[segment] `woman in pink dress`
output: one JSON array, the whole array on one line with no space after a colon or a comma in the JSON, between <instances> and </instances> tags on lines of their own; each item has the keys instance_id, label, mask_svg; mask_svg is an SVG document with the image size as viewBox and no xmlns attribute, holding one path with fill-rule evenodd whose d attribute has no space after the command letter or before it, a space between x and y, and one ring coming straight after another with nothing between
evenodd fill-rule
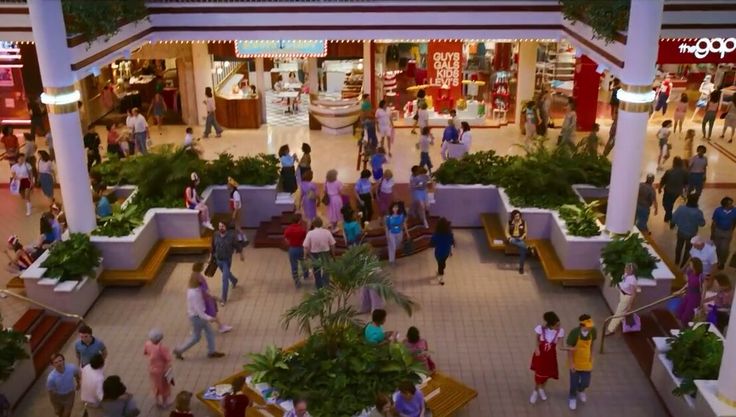
<instances>
[{"instance_id":1,"label":"woman in pink dress","mask_svg":"<svg viewBox=\"0 0 736 417\"><path fill-rule=\"evenodd\" d=\"M148 339L144 347L144 355L148 357L149 361L149 375L151 382L155 399L158 406L162 408L170 406L171 402L169 398L171 393L171 385L169 380L166 376L172 364L172 357L169 349L162 344L163 334L161 330L157 329L153 329L149 332Z\"/></svg>"},{"instance_id":2,"label":"woman in pink dress","mask_svg":"<svg viewBox=\"0 0 736 417\"><path fill-rule=\"evenodd\" d=\"M389 214L389 209L394 200L393 191L394 184L393 173L390 169L386 169L383 174L383 176L376 187L376 192L379 210L381 216L385 216Z\"/></svg>"},{"instance_id":3,"label":"woman in pink dress","mask_svg":"<svg viewBox=\"0 0 736 417\"><path fill-rule=\"evenodd\" d=\"M428 352L428 344L425 339L421 338L419 331L416 327L413 326L408 329L406 339L404 340L404 344L409 351L414 355L417 360L422 361L430 374L434 373L436 366Z\"/></svg>"},{"instance_id":4,"label":"woman in pink dress","mask_svg":"<svg viewBox=\"0 0 736 417\"><path fill-rule=\"evenodd\" d=\"M326 173L325 193L329 199L329 203L327 205L327 214L331 231L335 232L337 230L337 226L342 217L341 210L343 206L342 193L343 184L336 179L338 174L335 169L331 169Z\"/></svg>"},{"instance_id":5,"label":"woman in pink dress","mask_svg":"<svg viewBox=\"0 0 736 417\"><path fill-rule=\"evenodd\" d=\"M300 187L301 191L301 204L303 217L306 222L306 229L310 231L312 222L317 217L317 206L319 199L317 186L312 182L313 178L313 173L311 169L306 169L302 175Z\"/></svg>"}]
</instances>

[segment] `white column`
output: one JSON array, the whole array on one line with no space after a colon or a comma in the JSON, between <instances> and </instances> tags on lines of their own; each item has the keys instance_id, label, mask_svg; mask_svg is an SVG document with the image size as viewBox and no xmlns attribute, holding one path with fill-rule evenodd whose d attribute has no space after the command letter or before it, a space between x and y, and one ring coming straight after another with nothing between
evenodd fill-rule
<instances>
[{"instance_id":1,"label":"white column","mask_svg":"<svg viewBox=\"0 0 736 417\"><path fill-rule=\"evenodd\" d=\"M650 88L654 78L664 0L632 0L627 35L630 40L625 47L625 66L620 75L623 93L619 93L620 102L615 145L613 153L613 163L606 218L606 227L611 233L621 234L629 232L633 225L639 184L642 176L641 167L648 117L648 110L653 97Z\"/></svg>"},{"instance_id":2,"label":"white column","mask_svg":"<svg viewBox=\"0 0 736 417\"><path fill-rule=\"evenodd\" d=\"M28 5L41 76L45 91L43 99L47 104L49 121L55 149L57 177L60 184L64 210L70 232L89 233L97 226L88 173L86 167L86 156L82 140L83 136L77 104L79 92L74 89L74 76L71 70L71 60L69 50L66 44L66 33L60 1L29 0Z\"/></svg>"},{"instance_id":3,"label":"white column","mask_svg":"<svg viewBox=\"0 0 736 417\"><path fill-rule=\"evenodd\" d=\"M719 399L724 400L732 404L736 403L736 302L731 307L729 326L728 324L727 335L724 345L724 350L717 383L717 391Z\"/></svg>"},{"instance_id":4,"label":"white column","mask_svg":"<svg viewBox=\"0 0 736 417\"><path fill-rule=\"evenodd\" d=\"M374 96L373 86L374 82L373 77L374 75L371 70L372 64L374 58L371 52L371 41L366 39L363 43L363 94L369 94L372 101L374 99L373 94Z\"/></svg>"},{"instance_id":5,"label":"white column","mask_svg":"<svg viewBox=\"0 0 736 417\"><path fill-rule=\"evenodd\" d=\"M203 126L207 115L206 107L204 103L205 97L205 88L210 87L215 88L212 84L212 65L211 60L206 43L195 43L191 44L192 50L192 54L194 78L194 85L197 107L197 112L196 125Z\"/></svg>"},{"instance_id":6,"label":"white column","mask_svg":"<svg viewBox=\"0 0 736 417\"><path fill-rule=\"evenodd\" d=\"M266 123L267 121L266 97L265 94L266 92L264 76L264 59L261 57L255 59L256 78L255 82L256 88L258 92L261 99L261 110L263 122Z\"/></svg>"},{"instance_id":7,"label":"white column","mask_svg":"<svg viewBox=\"0 0 736 417\"><path fill-rule=\"evenodd\" d=\"M515 119L518 123L522 109L522 103L533 98L535 87L536 59L537 55L537 42L520 42L519 46L518 65L518 79L516 96L515 115Z\"/></svg>"}]
</instances>

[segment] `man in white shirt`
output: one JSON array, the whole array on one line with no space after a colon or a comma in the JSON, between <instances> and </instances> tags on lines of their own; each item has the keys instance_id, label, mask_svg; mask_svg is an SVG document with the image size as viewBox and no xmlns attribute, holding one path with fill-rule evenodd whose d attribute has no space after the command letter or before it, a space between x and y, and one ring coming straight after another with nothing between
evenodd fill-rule
<instances>
[{"instance_id":1,"label":"man in white shirt","mask_svg":"<svg viewBox=\"0 0 736 417\"><path fill-rule=\"evenodd\" d=\"M144 116L141 115L138 108L133 108L132 111L133 138L138 149L141 154L147 154L148 125Z\"/></svg>"},{"instance_id":2,"label":"man in white shirt","mask_svg":"<svg viewBox=\"0 0 736 417\"><path fill-rule=\"evenodd\" d=\"M308 232L303 243L305 257L308 256L314 261L320 260L324 262L333 251L336 242L331 232L323 227L323 222L320 217L316 217L312 223L313 229ZM321 268L314 268L315 286L319 289L328 284L329 278L325 272L324 276Z\"/></svg>"},{"instance_id":3,"label":"man in white shirt","mask_svg":"<svg viewBox=\"0 0 736 417\"><path fill-rule=\"evenodd\" d=\"M175 348L173 351L175 357L180 360L184 359L182 354L200 341L202 332L204 332L207 344L208 358L219 358L224 356L224 354L215 350L215 334L209 323L216 319L205 312L204 298L200 286L198 274L193 274L190 278L187 293L187 314L190 320L192 327L192 331L190 336L183 346Z\"/></svg>"},{"instance_id":4,"label":"man in white shirt","mask_svg":"<svg viewBox=\"0 0 736 417\"><path fill-rule=\"evenodd\" d=\"M81 378L80 397L85 407L86 413L89 417L93 417L102 415L102 411L99 407L103 397L103 390L102 388L104 380L104 357L100 354L94 354L90 360L90 362L81 369Z\"/></svg>"},{"instance_id":5,"label":"man in white shirt","mask_svg":"<svg viewBox=\"0 0 736 417\"><path fill-rule=\"evenodd\" d=\"M707 242L699 236L694 236L691 240L692 247L689 253L691 258L697 258L701 260L703 267L703 272L705 276L710 275L713 268L717 265L718 261L715 245L709 241Z\"/></svg>"},{"instance_id":6,"label":"man in white shirt","mask_svg":"<svg viewBox=\"0 0 736 417\"><path fill-rule=\"evenodd\" d=\"M443 142L441 148L441 155L443 160L452 159L460 159L468 153L467 149L467 145L456 140L452 142Z\"/></svg>"}]
</instances>

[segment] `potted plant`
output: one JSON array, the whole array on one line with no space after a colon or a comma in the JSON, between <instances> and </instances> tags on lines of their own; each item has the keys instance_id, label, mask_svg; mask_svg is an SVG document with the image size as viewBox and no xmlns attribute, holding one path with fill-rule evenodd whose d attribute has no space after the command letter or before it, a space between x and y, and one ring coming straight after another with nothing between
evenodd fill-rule
<instances>
[{"instance_id":1,"label":"potted plant","mask_svg":"<svg viewBox=\"0 0 736 417\"><path fill-rule=\"evenodd\" d=\"M142 216L139 212L137 205L131 204L124 209L120 209L119 207L115 207L112 215L99 219L97 228L93 230L92 234L112 237L125 236L129 235L132 231L142 223Z\"/></svg>"},{"instance_id":2,"label":"potted plant","mask_svg":"<svg viewBox=\"0 0 736 417\"><path fill-rule=\"evenodd\" d=\"M638 278L653 279L652 272L656 269L659 259L652 255L644 245L644 241L638 234L630 233L624 236L617 236L609 243L605 246L601 252L602 263L604 272L611 277L611 281L610 285L614 287L621 281L626 263L632 262L637 266L636 274Z\"/></svg>"},{"instance_id":3,"label":"potted plant","mask_svg":"<svg viewBox=\"0 0 736 417\"><path fill-rule=\"evenodd\" d=\"M90 241L89 236L81 233L72 233L69 239L54 244L49 250L49 255L43 262L41 266L47 270L44 276L58 278L60 282L67 281L77 281L85 277L95 278L94 270L101 264L100 252Z\"/></svg>"},{"instance_id":4,"label":"potted plant","mask_svg":"<svg viewBox=\"0 0 736 417\"><path fill-rule=\"evenodd\" d=\"M8 380L16 365L17 361L29 358L25 346L27 342L26 335L15 331L11 328L4 328L2 321L2 317L0 314L0 382Z\"/></svg>"},{"instance_id":5,"label":"potted plant","mask_svg":"<svg viewBox=\"0 0 736 417\"><path fill-rule=\"evenodd\" d=\"M368 244L348 249L341 257L318 263L330 277L329 285L305 296L302 302L288 310L282 319L286 328L294 321L307 337L306 341L295 349L287 351L271 346L262 353L250 354L251 362L244 368L253 373L254 382L268 383L284 399L304 395L312 399L310 413L321 416L353 416L372 406L376 393L392 393L401 381L408 380L418 382L426 369L399 343L368 345L364 340L362 332L365 323L358 319L358 313L351 304L351 297L362 288L367 287L377 291L386 301L396 303L409 314L416 308L413 301L395 289ZM312 323L315 319L318 324L314 329Z\"/></svg>"},{"instance_id":6,"label":"potted plant","mask_svg":"<svg viewBox=\"0 0 736 417\"><path fill-rule=\"evenodd\" d=\"M568 205L563 205L558 209L560 216L565 223L568 231L572 236L588 237L599 236L601 233L599 224L597 220L603 216L598 210L599 201L594 201L588 204Z\"/></svg>"},{"instance_id":7,"label":"potted plant","mask_svg":"<svg viewBox=\"0 0 736 417\"><path fill-rule=\"evenodd\" d=\"M579 0L559 0L562 7L562 13L565 19L574 22L581 21L589 25L593 32L593 37L603 39L607 44L613 42L620 31L626 30L628 23L630 4L630 0L611 0L601 1Z\"/></svg>"},{"instance_id":8,"label":"potted plant","mask_svg":"<svg viewBox=\"0 0 736 417\"><path fill-rule=\"evenodd\" d=\"M703 324L696 327L684 329L674 337L666 339L670 346L670 350L666 352L666 357L672 361L674 375L682 379L680 385L671 392L675 395L680 396L687 395L694 396L698 392L693 380L713 380L718 378L724 348L722 339L716 334L708 330L711 324Z\"/></svg>"}]
</instances>

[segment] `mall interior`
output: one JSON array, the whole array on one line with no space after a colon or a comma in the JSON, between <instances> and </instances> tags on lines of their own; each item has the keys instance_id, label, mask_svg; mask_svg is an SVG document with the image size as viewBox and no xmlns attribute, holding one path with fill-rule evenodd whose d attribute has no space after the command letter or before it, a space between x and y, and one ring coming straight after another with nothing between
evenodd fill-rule
<instances>
[{"instance_id":1,"label":"mall interior","mask_svg":"<svg viewBox=\"0 0 736 417\"><path fill-rule=\"evenodd\" d=\"M736 325L732 321L736 258L732 258L736 189L736 0L487 1L231 1L135 0L81 5L73 0L17 0L0 2L0 152L0 235L7 238L7 263L0 276L0 416L409 416L736 416ZM103 15L118 16L113 25L98 22Z\"/></svg>"}]
</instances>

